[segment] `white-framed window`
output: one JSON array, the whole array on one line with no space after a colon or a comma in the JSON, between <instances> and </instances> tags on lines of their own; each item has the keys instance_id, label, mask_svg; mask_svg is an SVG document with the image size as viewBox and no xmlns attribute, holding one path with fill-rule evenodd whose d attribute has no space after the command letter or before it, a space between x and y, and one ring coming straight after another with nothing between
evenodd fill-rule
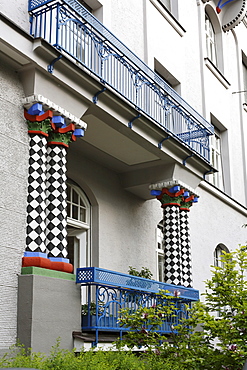
<instances>
[{"instance_id":1,"label":"white-framed window","mask_svg":"<svg viewBox=\"0 0 247 370\"><path fill-rule=\"evenodd\" d=\"M170 11L171 11L171 0L159 0L160 3Z\"/></svg>"},{"instance_id":2,"label":"white-framed window","mask_svg":"<svg viewBox=\"0 0 247 370\"><path fill-rule=\"evenodd\" d=\"M224 253L224 252L229 253L229 249L223 244L221 243L217 245L214 251L214 256L213 254L214 260L214 266L217 267L222 267L224 266L224 262L222 261L222 257ZM222 312L226 312L228 309L228 307L226 306L224 307L222 309L222 307L218 309L215 313L218 318L220 318L222 314Z\"/></svg>"},{"instance_id":3,"label":"white-framed window","mask_svg":"<svg viewBox=\"0 0 247 370\"><path fill-rule=\"evenodd\" d=\"M216 39L216 35L213 24L212 24L211 20L207 14L206 12L205 15L205 24L206 44L206 50L208 59L216 66L217 66L217 58Z\"/></svg>"},{"instance_id":4,"label":"white-framed window","mask_svg":"<svg viewBox=\"0 0 247 370\"><path fill-rule=\"evenodd\" d=\"M165 8L178 20L178 1L176 0L158 0L159 3Z\"/></svg>"},{"instance_id":5,"label":"white-framed window","mask_svg":"<svg viewBox=\"0 0 247 370\"><path fill-rule=\"evenodd\" d=\"M164 282L164 260L165 256L164 255L163 240L164 236L163 227L163 220L161 220L156 229L156 254L157 276L157 280L163 282Z\"/></svg>"},{"instance_id":6,"label":"white-framed window","mask_svg":"<svg viewBox=\"0 0 247 370\"><path fill-rule=\"evenodd\" d=\"M211 159L211 161L212 166L218 171L209 175L209 182L210 182L217 187L222 190L224 190L223 176L222 163L221 136L220 132L216 127L214 135L211 135L210 138Z\"/></svg>"},{"instance_id":7,"label":"white-framed window","mask_svg":"<svg viewBox=\"0 0 247 370\"><path fill-rule=\"evenodd\" d=\"M74 273L76 270L76 268L90 266L91 262L90 234L91 226L91 206L89 201L85 194L80 187L72 182L68 181L67 184L67 243L68 257L70 261L74 267Z\"/></svg>"},{"instance_id":8,"label":"white-framed window","mask_svg":"<svg viewBox=\"0 0 247 370\"><path fill-rule=\"evenodd\" d=\"M214 266L217 267L223 267L222 256L225 253L223 252L229 253L229 251L227 247L223 244L218 244L215 249L214 252Z\"/></svg>"},{"instance_id":9,"label":"white-framed window","mask_svg":"<svg viewBox=\"0 0 247 370\"><path fill-rule=\"evenodd\" d=\"M244 99L243 99L245 104L247 104L247 57L243 52L242 54L242 60L243 76L243 88L244 94L243 92Z\"/></svg>"}]
</instances>

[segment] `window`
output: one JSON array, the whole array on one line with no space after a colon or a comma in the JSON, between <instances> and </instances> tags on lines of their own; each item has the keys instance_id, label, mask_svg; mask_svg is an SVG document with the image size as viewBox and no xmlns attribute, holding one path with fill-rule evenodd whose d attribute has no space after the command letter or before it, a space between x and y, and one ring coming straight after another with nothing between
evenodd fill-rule
<instances>
[{"instance_id":1,"label":"window","mask_svg":"<svg viewBox=\"0 0 247 370\"><path fill-rule=\"evenodd\" d=\"M222 259L222 255L223 255L225 251L225 253L229 253L229 249L223 244L218 244L215 249L214 252L214 266L217 267L223 267L224 265ZM222 312L224 312L228 311L228 307L226 306L222 307L217 310L215 314L219 319L221 316Z\"/></svg>"},{"instance_id":2,"label":"window","mask_svg":"<svg viewBox=\"0 0 247 370\"><path fill-rule=\"evenodd\" d=\"M170 0L159 0L159 1L161 4L162 5L168 9L170 12L171 8Z\"/></svg>"},{"instance_id":3,"label":"window","mask_svg":"<svg viewBox=\"0 0 247 370\"><path fill-rule=\"evenodd\" d=\"M217 62L216 43L216 36L214 28L212 23L208 15L206 13L205 15L205 23L206 43L206 48L207 56L215 66L217 66Z\"/></svg>"},{"instance_id":4,"label":"window","mask_svg":"<svg viewBox=\"0 0 247 370\"><path fill-rule=\"evenodd\" d=\"M90 265L90 239L91 207L89 202L84 192L80 188L79 186L69 181L67 184L67 243L68 257L70 261L74 267L74 271L79 267L85 267Z\"/></svg>"},{"instance_id":5,"label":"window","mask_svg":"<svg viewBox=\"0 0 247 370\"><path fill-rule=\"evenodd\" d=\"M79 0L79 1L88 11L92 13L92 8L83 0Z\"/></svg>"},{"instance_id":6,"label":"window","mask_svg":"<svg viewBox=\"0 0 247 370\"><path fill-rule=\"evenodd\" d=\"M224 252L229 253L229 252L228 248L224 245L222 244L218 244L214 251L214 266L217 267L222 267L223 265L222 258L222 254L223 256Z\"/></svg>"},{"instance_id":7,"label":"window","mask_svg":"<svg viewBox=\"0 0 247 370\"><path fill-rule=\"evenodd\" d=\"M178 19L178 1L176 0L158 0L158 3L168 10L172 15L174 17L177 19Z\"/></svg>"},{"instance_id":8,"label":"window","mask_svg":"<svg viewBox=\"0 0 247 370\"><path fill-rule=\"evenodd\" d=\"M243 99L245 104L247 104L247 57L243 52L242 54L242 59L243 75L243 88L244 94L243 92L244 99Z\"/></svg>"},{"instance_id":9,"label":"window","mask_svg":"<svg viewBox=\"0 0 247 370\"><path fill-rule=\"evenodd\" d=\"M157 280L163 282L164 280L164 258L163 239L163 220L161 220L157 227L156 232L156 242L157 248L156 246L157 262Z\"/></svg>"},{"instance_id":10,"label":"window","mask_svg":"<svg viewBox=\"0 0 247 370\"><path fill-rule=\"evenodd\" d=\"M221 144L221 135L220 131L216 128L215 129L215 134L210 136L211 154L211 163L214 168L219 172L212 173L209 177L209 181L214 185L220 189L223 190L224 186L223 185L223 178L222 165Z\"/></svg>"}]
</instances>

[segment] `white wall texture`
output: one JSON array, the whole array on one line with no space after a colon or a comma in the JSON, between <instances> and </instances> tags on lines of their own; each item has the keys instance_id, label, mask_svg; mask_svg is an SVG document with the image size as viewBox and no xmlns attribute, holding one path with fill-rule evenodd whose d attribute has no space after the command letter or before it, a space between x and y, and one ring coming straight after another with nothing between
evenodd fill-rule
<instances>
[{"instance_id":1,"label":"white wall texture","mask_svg":"<svg viewBox=\"0 0 247 370\"><path fill-rule=\"evenodd\" d=\"M1 62L0 73L0 97L1 127L0 138L1 142L0 159L0 186L1 190L0 209L1 228L0 249L0 344L0 348L7 348L15 342L16 338L17 302L17 276L20 272L21 263L21 259L25 246L26 208L26 203L28 156L28 137L26 129L26 125L22 115L21 99L23 95L22 87L18 79L18 75L5 64Z\"/></svg>"}]
</instances>

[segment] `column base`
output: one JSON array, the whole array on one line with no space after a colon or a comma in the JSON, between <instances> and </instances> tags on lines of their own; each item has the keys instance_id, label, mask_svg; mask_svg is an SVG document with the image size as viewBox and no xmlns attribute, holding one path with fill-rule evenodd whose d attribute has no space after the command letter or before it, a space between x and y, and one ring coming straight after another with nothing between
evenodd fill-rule
<instances>
[{"instance_id":1,"label":"column base","mask_svg":"<svg viewBox=\"0 0 247 370\"><path fill-rule=\"evenodd\" d=\"M42 257L35 257L37 256L29 257L25 257L25 255L22 259L22 267L28 267L32 266L35 267L39 267L47 269L60 271L70 273L74 272L73 271L73 265L67 262L50 260L50 259Z\"/></svg>"}]
</instances>

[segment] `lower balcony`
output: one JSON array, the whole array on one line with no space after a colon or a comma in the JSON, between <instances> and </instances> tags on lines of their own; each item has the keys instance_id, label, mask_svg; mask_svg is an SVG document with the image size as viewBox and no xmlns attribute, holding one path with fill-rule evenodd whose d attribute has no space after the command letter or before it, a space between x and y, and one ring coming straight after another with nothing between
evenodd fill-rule
<instances>
[{"instance_id":1,"label":"lower balcony","mask_svg":"<svg viewBox=\"0 0 247 370\"><path fill-rule=\"evenodd\" d=\"M199 299L199 291L192 288L186 288L182 286L177 286L126 274L94 267L82 268L77 269L76 282L85 287L84 292L87 296L87 303L82 305L82 333L93 333L93 346L97 345L99 341L99 333L114 333L121 337L130 328L120 326L119 319L122 309L128 308L130 313L135 311L140 307L151 307L157 304L159 297L157 294L160 290L164 290L168 292L167 294L173 296L176 306L176 316L164 318L163 324L159 327L158 331L163 334L171 334L173 326L179 323L180 319L187 316L186 307Z\"/></svg>"}]
</instances>

